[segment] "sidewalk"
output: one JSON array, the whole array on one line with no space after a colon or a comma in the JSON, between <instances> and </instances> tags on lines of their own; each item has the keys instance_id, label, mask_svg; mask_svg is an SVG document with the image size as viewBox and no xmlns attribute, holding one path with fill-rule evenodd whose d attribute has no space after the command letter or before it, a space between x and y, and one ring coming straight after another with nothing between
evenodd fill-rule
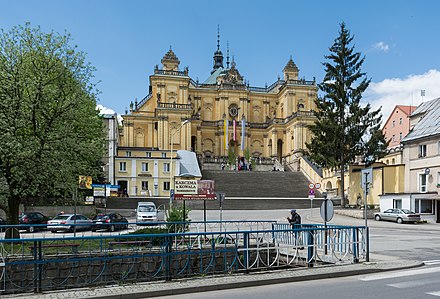
<instances>
[{"instance_id":1,"label":"sidewalk","mask_svg":"<svg viewBox=\"0 0 440 299\"><path fill-rule=\"evenodd\" d=\"M41 294L29 294L7 295L2 296L3 299L12 298L62 299L74 297L78 299L83 298L127 299L144 298L160 296L166 296L189 293L194 293L226 289L248 287L272 284L311 280L369 274L387 271L398 270L422 266L423 262L396 259L388 256L384 256L372 255L369 262L354 264L335 266L286 270L279 270L246 274L236 274L175 280L170 282L157 282L130 284L122 286L105 286L98 288L86 288L49 292Z\"/></svg>"}]
</instances>

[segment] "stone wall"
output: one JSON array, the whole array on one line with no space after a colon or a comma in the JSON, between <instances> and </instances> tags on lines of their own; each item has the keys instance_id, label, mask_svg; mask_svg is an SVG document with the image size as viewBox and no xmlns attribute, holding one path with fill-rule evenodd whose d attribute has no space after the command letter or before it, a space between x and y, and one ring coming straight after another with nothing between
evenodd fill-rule
<instances>
[{"instance_id":1,"label":"stone wall","mask_svg":"<svg viewBox=\"0 0 440 299\"><path fill-rule=\"evenodd\" d=\"M173 250L168 256L163 247L142 248L138 247L130 249L128 245L126 249L110 250L96 253L84 252L80 249L78 254L43 254L44 263L38 269L30 250L27 256L16 257L13 255L6 258L6 272L5 293L17 293L32 292L39 283L42 291L83 287L90 287L102 285L141 282L188 277L196 275L216 274L240 271L244 267L239 263L244 260L243 253L239 253L236 246L232 245L217 245L215 252L211 248L199 249L182 247L182 252ZM265 261L270 253L272 258L276 258L275 250L266 250L260 253L260 259ZM256 256L256 252L251 250L249 259L253 260Z\"/></svg>"}]
</instances>

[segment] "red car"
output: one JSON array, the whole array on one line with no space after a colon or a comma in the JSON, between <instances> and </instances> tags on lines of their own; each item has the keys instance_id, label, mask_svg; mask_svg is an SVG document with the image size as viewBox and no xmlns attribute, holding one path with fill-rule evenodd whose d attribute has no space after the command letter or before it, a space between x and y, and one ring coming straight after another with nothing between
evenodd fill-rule
<instances>
[{"instance_id":1,"label":"red car","mask_svg":"<svg viewBox=\"0 0 440 299\"><path fill-rule=\"evenodd\" d=\"M23 229L27 231L32 233L36 230L47 229L47 225L48 217L39 212L26 212L22 214L21 214L19 218L19 224L24 226L20 228Z\"/></svg>"}]
</instances>

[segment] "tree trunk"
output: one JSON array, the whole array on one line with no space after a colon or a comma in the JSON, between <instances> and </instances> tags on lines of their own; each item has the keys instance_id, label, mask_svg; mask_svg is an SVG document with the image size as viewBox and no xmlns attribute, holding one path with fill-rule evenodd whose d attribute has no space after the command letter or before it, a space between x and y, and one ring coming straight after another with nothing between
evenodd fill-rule
<instances>
[{"instance_id":1,"label":"tree trunk","mask_svg":"<svg viewBox=\"0 0 440 299\"><path fill-rule=\"evenodd\" d=\"M18 218L19 214L19 210L20 200L18 197L14 196L10 196L8 200L7 221L8 224L13 225L18 225L19 223ZM5 239L18 239L20 238L20 234L18 228L14 227L15 228L10 228L6 230L5 237Z\"/></svg>"}]
</instances>

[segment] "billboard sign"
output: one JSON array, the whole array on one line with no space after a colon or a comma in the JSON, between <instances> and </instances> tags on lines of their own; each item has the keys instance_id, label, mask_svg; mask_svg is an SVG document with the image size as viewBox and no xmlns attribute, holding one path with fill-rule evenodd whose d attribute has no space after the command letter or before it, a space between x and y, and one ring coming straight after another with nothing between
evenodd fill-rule
<instances>
[{"instance_id":1,"label":"billboard sign","mask_svg":"<svg viewBox=\"0 0 440 299\"><path fill-rule=\"evenodd\" d=\"M104 196L111 197L117 197L118 195L118 193L119 185L114 185L106 184L108 185L100 184L92 184L93 190L93 196L96 197L106 197Z\"/></svg>"},{"instance_id":2,"label":"billboard sign","mask_svg":"<svg viewBox=\"0 0 440 299\"><path fill-rule=\"evenodd\" d=\"M215 185L213 180L177 180L175 183L175 191L174 198L177 200L207 200L205 199L213 200L216 198L215 191L214 187Z\"/></svg>"},{"instance_id":3,"label":"billboard sign","mask_svg":"<svg viewBox=\"0 0 440 299\"><path fill-rule=\"evenodd\" d=\"M79 176L78 181L78 187L81 189L92 189L92 177L90 176Z\"/></svg>"},{"instance_id":4,"label":"billboard sign","mask_svg":"<svg viewBox=\"0 0 440 299\"><path fill-rule=\"evenodd\" d=\"M176 180L175 183L175 194L197 194L198 190L198 187L197 180Z\"/></svg>"}]
</instances>

